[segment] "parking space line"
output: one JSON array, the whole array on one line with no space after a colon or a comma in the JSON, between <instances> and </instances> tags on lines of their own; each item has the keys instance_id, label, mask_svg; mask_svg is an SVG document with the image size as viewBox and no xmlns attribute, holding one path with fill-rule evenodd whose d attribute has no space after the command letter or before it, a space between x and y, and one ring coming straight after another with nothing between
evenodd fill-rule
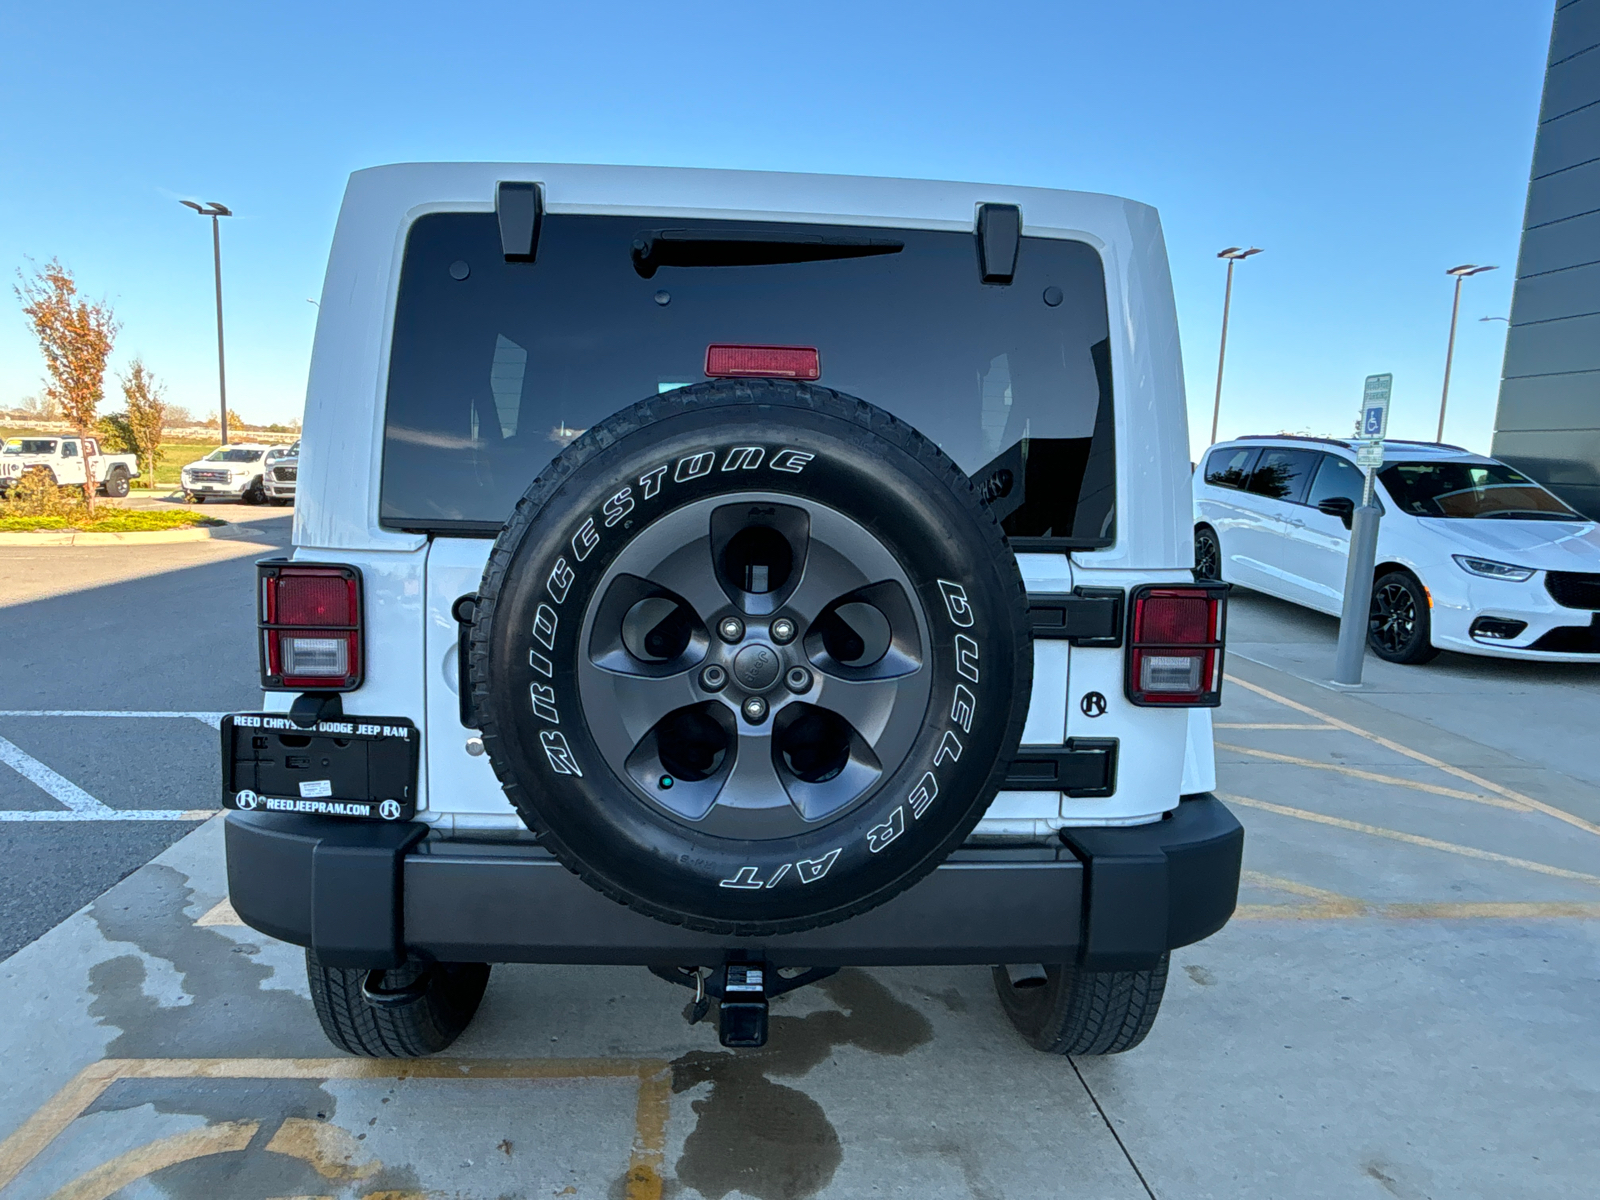
<instances>
[{"instance_id":1,"label":"parking space line","mask_svg":"<svg viewBox=\"0 0 1600 1200\"><path fill-rule=\"evenodd\" d=\"M1595 835L1600 835L1600 826L1557 807L1539 801L1426 754L1305 705L1229 673L1227 680L1277 703L1311 716L1468 782Z\"/></svg>"},{"instance_id":2,"label":"parking space line","mask_svg":"<svg viewBox=\"0 0 1600 1200\"><path fill-rule=\"evenodd\" d=\"M224 898L194 921L194 925L202 927L231 926L244 926L243 922L231 905L231 899Z\"/></svg>"},{"instance_id":3,"label":"parking space line","mask_svg":"<svg viewBox=\"0 0 1600 1200\"><path fill-rule=\"evenodd\" d=\"M67 808L70 813L58 815L70 819L104 819L112 815L114 811L65 778L6 739L0 736L0 760Z\"/></svg>"},{"instance_id":4,"label":"parking space line","mask_svg":"<svg viewBox=\"0 0 1600 1200\"><path fill-rule=\"evenodd\" d=\"M1600 876L1588 874L1533 861L1403 832L1231 794L1218 794L1230 802L1286 816L1485 861L1495 862L1546 875L1600 886Z\"/></svg>"},{"instance_id":5,"label":"parking space line","mask_svg":"<svg viewBox=\"0 0 1600 1200\"><path fill-rule=\"evenodd\" d=\"M51 810L0 810L0 823L28 823L156 821L204 821L220 813L222 809L176 810L154 810L114 809L102 805L101 809L87 812Z\"/></svg>"},{"instance_id":6,"label":"parking space line","mask_svg":"<svg viewBox=\"0 0 1600 1200\"><path fill-rule=\"evenodd\" d=\"M1337 730L1337 726L1319 723L1246 723L1214 722L1214 728L1227 729L1294 731L1328 731Z\"/></svg>"},{"instance_id":7,"label":"parking space line","mask_svg":"<svg viewBox=\"0 0 1600 1200\"><path fill-rule=\"evenodd\" d=\"M242 1151L247 1147L259 1128L259 1123L251 1121L233 1121L199 1127L137 1147L95 1168L52 1194L50 1200L106 1200L125 1187L170 1166L208 1156Z\"/></svg>"},{"instance_id":8,"label":"parking space line","mask_svg":"<svg viewBox=\"0 0 1600 1200\"><path fill-rule=\"evenodd\" d=\"M222 717L227 714L220 712L170 711L64 710L0 710L0 717L120 718L141 719L195 719L219 730Z\"/></svg>"},{"instance_id":9,"label":"parking space line","mask_svg":"<svg viewBox=\"0 0 1600 1200\"><path fill-rule=\"evenodd\" d=\"M1349 919L1369 916L1392 919L1461 919L1600 918L1600 903L1552 901L1461 901L1369 904L1356 898L1314 887L1295 881L1247 870L1241 872L1241 884L1285 892L1317 901L1310 905L1238 905L1234 917L1244 919Z\"/></svg>"},{"instance_id":10,"label":"parking space line","mask_svg":"<svg viewBox=\"0 0 1600 1200\"><path fill-rule=\"evenodd\" d=\"M1278 762L1334 772L1374 782L1408 788L1432 794L1472 801L1520 812L1533 811L1520 802L1478 794L1341 765L1328 763L1264 750L1217 742L1215 748Z\"/></svg>"},{"instance_id":11,"label":"parking space line","mask_svg":"<svg viewBox=\"0 0 1600 1200\"><path fill-rule=\"evenodd\" d=\"M626 1200L662 1200L662 1167L670 1102L671 1064L663 1059L603 1058L571 1059L457 1059L383 1060L352 1058L300 1059L102 1059L83 1068L0 1145L0 1192L9 1186L24 1169L115 1082L122 1079L228 1079L376 1081L437 1080L531 1081L581 1079L635 1079L639 1089L625 1195Z\"/></svg>"}]
</instances>

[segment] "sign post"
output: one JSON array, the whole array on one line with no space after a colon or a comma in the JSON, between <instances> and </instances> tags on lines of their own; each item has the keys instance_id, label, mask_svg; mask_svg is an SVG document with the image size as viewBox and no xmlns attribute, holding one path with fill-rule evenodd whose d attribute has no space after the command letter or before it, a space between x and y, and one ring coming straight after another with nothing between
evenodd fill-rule
<instances>
[{"instance_id":1,"label":"sign post","mask_svg":"<svg viewBox=\"0 0 1600 1200\"><path fill-rule=\"evenodd\" d=\"M1363 443L1357 447L1357 461L1364 473L1362 504L1353 511L1342 612L1332 681L1345 686L1360 685L1368 631L1380 512L1375 500L1375 473L1382 465L1392 381L1390 373L1366 377L1358 431Z\"/></svg>"}]
</instances>

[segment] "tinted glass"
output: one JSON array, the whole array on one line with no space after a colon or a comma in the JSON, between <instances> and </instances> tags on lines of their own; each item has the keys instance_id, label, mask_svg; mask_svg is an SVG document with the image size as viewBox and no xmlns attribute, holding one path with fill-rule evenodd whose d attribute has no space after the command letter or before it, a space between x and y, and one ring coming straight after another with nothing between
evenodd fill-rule
<instances>
[{"instance_id":1,"label":"tinted glass","mask_svg":"<svg viewBox=\"0 0 1600 1200\"><path fill-rule=\"evenodd\" d=\"M25 454L29 455L52 454L56 452L56 444L55 440L30 439L10 439L5 443L4 454Z\"/></svg>"},{"instance_id":2,"label":"tinted glass","mask_svg":"<svg viewBox=\"0 0 1600 1200\"><path fill-rule=\"evenodd\" d=\"M1024 237L1013 285L983 286L971 233L678 221L666 228L635 217L546 215L534 263L505 263L494 214L445 213L421 217L408 235L398 296L387 401L381 515L387 526L447 532L497 528L539 471L582 431L644 397L704 379L707 346L714 343L817 347L823 384L877 404L916 426L972 475L1009 534L1104 546L1112 541L1114 488L1109 347L1103 272L1097 252L1080 242ZM759 261L761 253L738 253L739 238L798 237L864 248L863 252L803 261ZM681 265L696 238L717 240L716 265ZM635 243L669 250L635 264Z\"/></svg>"},{"instance_id":3,"label":"tinted glass","mask_svg":"<svg viewBox=\"0 0 1600 1200\"><path fill-rule=\"evenodd\" d=\"M1360 469L1348 460L1338 456L1324 454L1305 502L1314 508L1323 500L1331 498L1347 498L1357 507L1361 504L1364 488L1364 476Z\"/></svg>"},{"instance_id":4,"label":"tinted glass","mask_svg":"<svg viewBox=\"0 0 1600 1200\"><path fill-rule=\"evenodd\" d=\"M1320 455L1316 451L1272 448L1262 449L1260 459L1251 474L1246 491L1271 498L1299 502L1304 494L1307 480Z\"/></svg>"},{"instance_id":5,"label":"tinted glass","mask_svg":"<svg viewBox=\"0 0 1600 1200\"><path fill-rule=\"evenodd\" d=\"M1224 487L1239 488L1244 484L1259 452L1257 447L1236 447L1217 450L1208 455L1205 478L1207 484Z\"/></svg>"},{"instance_id":6,"label":"tinted glass","mask_svg":"<svg viewBox=\"0 0 1600 1200\"><path fill-rule=\"evenodd\" d=\"M62 444L61 453L62 457L74 457L78 456L78 446L76 442L69 441Z\"/></svg>"},{"instance_id":7,"label":"tinted glass","mask_svg":"<svg viewBox=\"0 0 1600 1200\"><path fill-rule=\"evenodd\" d=\"M230 449L219 449L206 457L205 461L214 462L249 463L260 461L265 451L259 450Z\"/></svg>"},{"instance_id":8,"label":"tinted glass","mask_svg":"<svg viewBox=\"0 0 1600 1200\"><path fill-rule=\"evenodd\" d=\"M1569 520L1585 520L1562 501L1517 470L1500 463L1444 462L1397 462L1383 469L1378 476L1402 511L1424 517Z\"/></svg>"}]
</instances>

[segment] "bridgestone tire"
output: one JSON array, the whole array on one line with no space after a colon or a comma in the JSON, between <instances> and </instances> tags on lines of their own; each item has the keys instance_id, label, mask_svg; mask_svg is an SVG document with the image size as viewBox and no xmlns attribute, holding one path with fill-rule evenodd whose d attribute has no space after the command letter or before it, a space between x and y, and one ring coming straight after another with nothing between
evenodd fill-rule
<instances>
[{"instance_id":1,"label":"bridgestone tire","mask_svg":"<svg viewBox=\"0 0 1600 1200\"><path fill-rule=\"evenodd\" d=\"M371 1057L403 1058L420 1057L440 1052L452 1044L469 1025L481 1002L491 970L488 964L410 964L384 973L383 986L387 992L408 988L427 976L418 998L398 1006L376 1005L362 992L368 970L325 967L308 948L306 955L308 983L316 1013L324 1032L334 1045L352 1054Z\"/></svg>"},{"instance_id":2,"label":"bridgestone tire","mask_svg":"<svg viewBox=\"0 0 1600 1200\"><path fill-rule=\"evenodd\" d=\"M702 383L646 400L593 427L564 450L532 483L496 541L482 580L469 640L471 701L489 758L511 803L556 858L603 894L661 921L711 933L766 936L828 925L879 906L934 870L966 838L994 798L1019 740L1031 689L1031 642L1025 588L1003 533L961 469L912 427L863 401L811 384L758 380ZM728 511L756 514L791 503L819 522L855 522L902 572L922 632L916 671L926 698L907 706L903 750L848 804L782 836L714 836L627 774L590 725L609 716L586 707L582 686L594 677L596 610L605 608L607 574L636 541L640 555L664 529L690 523L726 498ZM734 730L734 763L752 731L716 707L725 697L696 693L704 678L692 662L680 678L684 694ZM705 601L710 639L735 608ZM774 738L788 697L780 683L769 690ZM781 607L748 619L773 634ZM778 655L798 667L791 650L812 644L804 631ZM703 553L709 580L715 550ZM769 738L774 774L780 752Z\"/></svg>"},{"instance_id":3,"label":"bridgestone tire","mask_svg":"<svg viewBox=\"0 0 1600 1200\"><path fill-rule=\"evenodd\" d=\"M1124 1052L1141 1044L1152 1028L1162 1000L1170 960L1165 953L1155 967L1139 971L1084 971L1071 966L1047 966L1045 979L1030 986L1014 986L1004 967L994 967L994 982L1000 1003L1011 1023L1036 1050L1063 1055L1100 1055Z\"/></svg>"}]
</instances>

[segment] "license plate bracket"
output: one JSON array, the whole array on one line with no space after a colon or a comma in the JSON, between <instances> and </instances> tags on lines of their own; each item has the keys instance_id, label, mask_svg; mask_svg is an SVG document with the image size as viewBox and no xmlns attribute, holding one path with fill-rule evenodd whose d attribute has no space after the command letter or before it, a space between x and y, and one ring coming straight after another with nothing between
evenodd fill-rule
<instances>
[{"instance_id":1,"label":"license plate bracket","mask_svg":"<svg viewBox=\"0 0 1600 1200\"><path fill-rule=\"evenodd\" d=\"M238 811L259 811L389 821L412 819L416 810L420 734L412 720L400 717L339 717L302 729L285 713L243 713L224 716L221 723L223 807Z\"/></svg>"}]
</instances>

